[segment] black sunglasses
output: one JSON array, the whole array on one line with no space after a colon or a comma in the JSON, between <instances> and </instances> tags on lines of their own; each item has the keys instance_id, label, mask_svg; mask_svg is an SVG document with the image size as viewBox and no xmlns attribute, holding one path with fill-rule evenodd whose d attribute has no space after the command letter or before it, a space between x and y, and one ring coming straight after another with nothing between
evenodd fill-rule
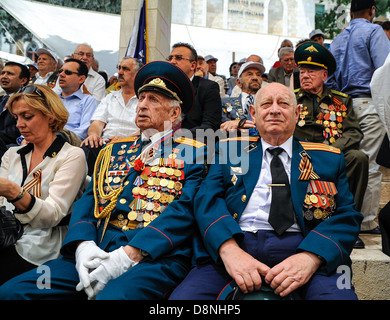
<instances>
[{"instance_id":1,"label":"black sunglasses","mask_svg":"<svg viewBox=\"0 0 390 320\"><path fill-rule=\"evenodd\" d=\"M81 75L77 72L75 72L65 69L61 69L57 72L59 72L59 74L63 72L67 75L71 75L74 74Z\"/></svg>"},{"instance_id":2,"label":"black sunglasses","mask_svg":"<svg viewBox=\"0 0 390 320\"><path fill-rule=\"evenodd\" d=\"M29 86L21 87L17 92L17 93L30 94L36 93L39 96L44 99L45 99L45 96L41 90L37 87L33 85L27 85Z\"/></svg>"}]
</instances>

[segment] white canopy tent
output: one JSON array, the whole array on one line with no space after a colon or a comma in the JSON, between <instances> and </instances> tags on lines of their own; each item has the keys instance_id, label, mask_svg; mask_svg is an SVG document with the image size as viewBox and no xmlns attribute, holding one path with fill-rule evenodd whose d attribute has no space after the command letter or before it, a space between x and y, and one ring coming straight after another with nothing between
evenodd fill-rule
<instances>
[{"instance_id":1,"label":"white canopy tent","mask_svg":"<svg viewBox=\"0 0 390 320\"><path fill-rule=\"evenodd\" d=\"M75 47L81 43L87 43L91 45L94 51L95 57L99 62L100 66L100 70L106 70L110 75L116 72L116 66L118 62L120 27L120 15L108 14L91 11L70 8L52 5L40 2L21 0L1 0L0 5L5 10L34 35L38 39L49 48L57 53L61 58L74 52Z\"/></svg>"}]
</instances>

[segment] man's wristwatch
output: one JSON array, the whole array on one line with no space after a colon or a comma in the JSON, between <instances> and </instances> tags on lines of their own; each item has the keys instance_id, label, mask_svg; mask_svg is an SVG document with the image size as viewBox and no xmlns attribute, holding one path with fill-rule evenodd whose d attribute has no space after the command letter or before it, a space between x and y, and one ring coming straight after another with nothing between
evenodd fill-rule
<instances>
[{"instance_id":1,"label":"man's wristwatch","mask_svg":"<svg viewBox=\"0 0 390 320\"><path fill-rule=\"evenodd\" d=\"M244 125L247 119L246 118L245 116L243 119L242 117L238 123L238 125L237 129L241 129Z\"/></svg>"}]
</instances>

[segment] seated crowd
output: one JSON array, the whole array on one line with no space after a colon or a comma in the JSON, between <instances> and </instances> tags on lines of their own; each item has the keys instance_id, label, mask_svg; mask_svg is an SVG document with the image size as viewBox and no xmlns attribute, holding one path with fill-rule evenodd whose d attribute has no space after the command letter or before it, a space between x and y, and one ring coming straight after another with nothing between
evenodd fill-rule
<instances>
[{"instance_id":1,"label":"seated crowd","mask_svg":"<svg viewBox=\"0 0 390 320\"><path fill-rule=\"evenodd\" d=\"M358 299L353 289L339 289L337 268L341 265L351 266L350 254L353 248L364 248L359 232L381 234L376 220L380 198L375 198L381 179L376 160L386 129L375 112L362 112L360 106L375 108L370 88L375 71L390 64L390 43L382 27L371 23L375 14L375 1L353 1L351 7L354 17L347 31L368 32L376 45L366 53L372 58L361 61L370 77L357 85L348 74L345 52L354 49L347 45L359 40L341 33L327 49L321 30L314 30L309 37L294 45L288 40L283 41L278 53L279 59L267 73L260 55L253 54L242 61L230 64L230 78L217 74L217 58L211 55L199 56L195 48L187 43L175 43L166 61L153 61L144 65L137 58L125 57L119 62L116 80L109 83L96 69L93 48L81 43L62 63L55 53L45 48L38 49L35 74L22 64L8 61L1 70L0 83L5 95L1 96L0 133L0 204L13 215L14 233L2 241L0 252L0 299L173 299L231 299L239 291L245 295L268 287L281 299ZM38 288L36 268L43 265L50 268L50 288ZM347 57L357 59L351 52Z\"/></svg>"}]
</instances>

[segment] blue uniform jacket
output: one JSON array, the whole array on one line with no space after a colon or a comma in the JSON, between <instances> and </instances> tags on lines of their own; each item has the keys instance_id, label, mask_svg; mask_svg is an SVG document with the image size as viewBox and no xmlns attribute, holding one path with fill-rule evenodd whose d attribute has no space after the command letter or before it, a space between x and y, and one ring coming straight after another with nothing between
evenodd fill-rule
<instances>
[{"instance_id":1,"label":"blue uniform jacket","mask_svg":"<svg viewBox=\"0 0 390 320\"><path fill-rule=\"evenodd\" d=\"M182 172L179 182L181 182L180 196L168 204L164 211L156 218L144 227L125 230L109 222L102 241L101 241L105 220L98 221L94 215L94 208L93 179L80 200L76 202L72 214L68 232L61 250L62 255L73 257L77 242L91 240L96 242L100 248L109 252L121 246L130 245L148 252L153 259L165 256L183 255L188 257L192 256L192 236L196 225L193 214L193 201L204 174L204 166L203 159L205 151L205 145L190 139L185 139L180 142L174 142L163 148L157 158L163 159L163 165L158 165L154 167L169 167L169 154L175 153L176 157L174 162ZM109 172L114 173L112 177L114 181L116 177L125 178L122 182L124 187L110 216L110 222L117 221L121 218L126 218L131 210L129 206L136 197L133 195L134 183L140 176L142 172L137 171L131 166L126 175L121 176L120 172L126 164L140 154L142 145L141 139L137 136L120 140L113 143L112 156L112 165ZM156 178L156 173L149 169L153 166L146 166L148 175ZM160 204L158 200L148 199L144 196L146 203L150 201ZM200 159L197 163L196 158Z\"/></svg>"},{"instance_id":2,"label":"blue uniform jacket","mask_svg":"<svg viewBox=\"0 0 390 320\"><path fill-rule=\"evenodd\" d=\"M241 94L237 97L227 97L222 99L222 123L227 121L241 119L245 117L244 113L244 109L242 105L241 104Z\"/></svg>"},{"instance_id":3,"label":"blue uniform jacket","mask_svg":"<svg viewBox=\"0 0 390 320\"><path fill-rule=\"evenodd\" d=\"M355 210L353 197L349 190L348 183L345 172L345 159L339 149L320 144L306 142L306 152L310 156L314 171L318 176L318 181L334 183L337 193L334 197L335 204L328 219L316 219L312 217L310 221L303 216L306 210L304 204L308 191L310 179L304 180L298 180L301 173L299 169L302 158L300 154L304 149L300 140L293 138L293 156L291 164L291 193L296 219L304 236L303 240L296 251L309 251L321 256L326 260L323 273L333 273L339 265L350 264L350 255L360 229L360 225L363 216ZM203 241L208 252L214 261L219 262L218 250L222 243L233 237L239 240L242 236L243 232L238 224L241 215L259 178L263 153L260 137L251 137L243 141L221 141L215 156L215 164L211 165L210 169L197 194L195 201L195 216L200 229L200 236Z\"/></svg>"}]
</instances>

